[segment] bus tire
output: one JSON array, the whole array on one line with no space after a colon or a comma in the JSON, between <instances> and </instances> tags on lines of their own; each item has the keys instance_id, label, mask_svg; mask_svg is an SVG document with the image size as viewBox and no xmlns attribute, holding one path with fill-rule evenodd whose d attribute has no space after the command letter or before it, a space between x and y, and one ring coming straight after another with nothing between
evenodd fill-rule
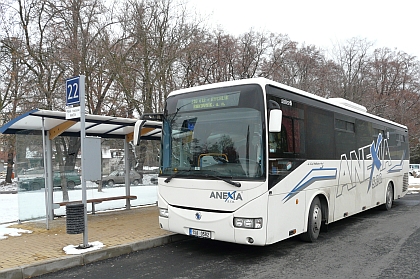
<instances>
[{"instance_id":1,"label":"bus tire","mask_svg":"<svg viewBox=\"0 0 420 279\"><path fill-rule=\"evenodd\" d=\"M322 212L321 203L318 197L315 197L311 204L309 213L308 217L307 230L306 232L300 235L301 240L305 241L306 242L315 242L317 239L319 235L321 229L322 219Z\"/></svg>"},{"instance_id":2,"label":"bus tire","mask_svg":"<svg viewBox=\"0 0 420 279\"><path fill-rule=\"evenodd\" d=\"M387 211L391 210L393 203L393 186L391 182L389 182L387 186L386 193L385 192L386 196L385 204L382 205L382 209Z\"/></svg>"}]
</instances>

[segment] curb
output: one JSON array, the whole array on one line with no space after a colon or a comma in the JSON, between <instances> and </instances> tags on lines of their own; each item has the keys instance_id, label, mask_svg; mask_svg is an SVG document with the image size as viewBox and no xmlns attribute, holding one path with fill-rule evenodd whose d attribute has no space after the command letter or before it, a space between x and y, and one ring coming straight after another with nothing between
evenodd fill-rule
<instances>
[{"instance_id":1,"label":"curb","mask_svg":"<svg viewBox=\"0 0 420 279\"><path fill-rule=\"evenodd\" d=\"M168 244L174 242L181 241L190 238L186 235L173 234L167 236L154 238L138 242L111 247L93 251L84 254L76 255L72 255L64 257L15 268L5 269L4 271L0 271L0 278L9 279L23 279L38 276L57 271L91 263L102 260L116 257L134 252Z\"/></svg>"}]
</instances>

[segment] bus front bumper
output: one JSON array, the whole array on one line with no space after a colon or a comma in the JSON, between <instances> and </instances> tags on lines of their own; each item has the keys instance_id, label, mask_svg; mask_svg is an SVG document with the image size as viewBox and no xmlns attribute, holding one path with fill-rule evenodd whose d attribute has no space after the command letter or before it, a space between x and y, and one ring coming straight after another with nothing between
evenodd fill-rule
<instances>
[{"instance_id":1,"label":"bus front bumper","mask_svg":"<svg viewBox=\"0 0 420 279\"><path fill-rule=\"evenodd\" d=\"M252 245L266 245L266 231L264 227L256 229L238 228L234 226L234 221L235 213L227 213L192 210L168 206L167 210L163 208L163 212L160 212L159 223L161 228L172 232L203 238Z\"/></svg>"}]
</instances>

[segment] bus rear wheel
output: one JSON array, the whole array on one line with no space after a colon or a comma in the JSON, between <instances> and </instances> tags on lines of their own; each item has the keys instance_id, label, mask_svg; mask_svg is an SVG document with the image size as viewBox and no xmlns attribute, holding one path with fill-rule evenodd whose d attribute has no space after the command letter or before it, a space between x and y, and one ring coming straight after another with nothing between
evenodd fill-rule
<instances>
[{"instance_id":1,"label":"bus rear wheel","mask_svg":"<svg viewBox=\"0 0 420 279\"><path fill-rule=\"evenodd\" d=\"M307 231L304 233L300 235L301 240L305 241L306 242L315 242L317 239L319 235L321 229L322 217L322 212L321 203L318 197L316 197L312 202L311 204L309 213L308 218Z\"/></svg>"},{"instance_id":2,"label":"bus rear wheel","mask_svg":"<svg viewBox=\"0 0 420 279\"><path fill-rule=\"evenodd\" d=\"M391 183L388 183L386 191L386 199L385 204L382 205L382 209L387 211L391 210L393 203L393 187Z\"/></svg>"}]
</instances>

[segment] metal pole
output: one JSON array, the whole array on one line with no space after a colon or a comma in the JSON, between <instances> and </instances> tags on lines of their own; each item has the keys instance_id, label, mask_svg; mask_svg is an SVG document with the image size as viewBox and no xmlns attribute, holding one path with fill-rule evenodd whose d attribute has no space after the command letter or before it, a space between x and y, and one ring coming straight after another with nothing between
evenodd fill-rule
<instances>
[{"instance_id":1,"label":"metal pole","mask_svg":"<svg viewBox=\"0 0 420 279\"><path fill-rule=\"evenodd\" d=\"M124 143L124 154L125 172L125 182L126 192L126 196L130 196L130 170L131 172L129 165L129 151L127 139L127 136L125 136ZM126 199L126 209L130 209L131 208L130 199Z\"/></svg>"},{"instance_id":2,"label":"metal pole","mask_svg":"<svg viewBox=\"0 0 420 279\"><path fill-rule=\"evenodd\" d=\"M43 116L42 118L42 133L43 151L44 171L44 180L45 186L47 186L44 191L45 195L45 199L46 217L46 227L48 231L49 229L50 212L49 207L48 188L49 184L47 178L48 178L47 175L48 171L47 170L47 156L46 143L45 136L46 138L45 132L45 128L44 124L45 120Z\"/></svg>"},{"instance_id":3,"label":"metal pole","mask_svg":"<svg viewBox=\"0 0 420 279\"><path fill-rule=\"evenodd\" d=\"M45 141L46 139L46 146L45 144L46 150L46 154L47 154L46 158L47 164L46 166L48 175L48 185L51 187L48 187L48 200L49 206L50 220L53 220L54 215L53 202L53 173L52 156L53 158L52 150L51 141L49 138L49 131L46 131L46 136Z\"/></svg>"},{"instance_id":4,"label":"metal pole","mask_svg":"<svg viewBox=\"0 0 420 279\"><path fill-rule=\"evenodd\" d=\"M82 174L81 178L82 186L82 202L84 206L84 223L83 244L83 248L89 248L88 240L88 236L87 213L87 205L86 186L85 173L86 175L85 166L85 161L84 142L86 137L85 124L85 75L80 75L79 85L80 87L80 121L81 143L81 164Z\"/></svg>"}]
</instances>

